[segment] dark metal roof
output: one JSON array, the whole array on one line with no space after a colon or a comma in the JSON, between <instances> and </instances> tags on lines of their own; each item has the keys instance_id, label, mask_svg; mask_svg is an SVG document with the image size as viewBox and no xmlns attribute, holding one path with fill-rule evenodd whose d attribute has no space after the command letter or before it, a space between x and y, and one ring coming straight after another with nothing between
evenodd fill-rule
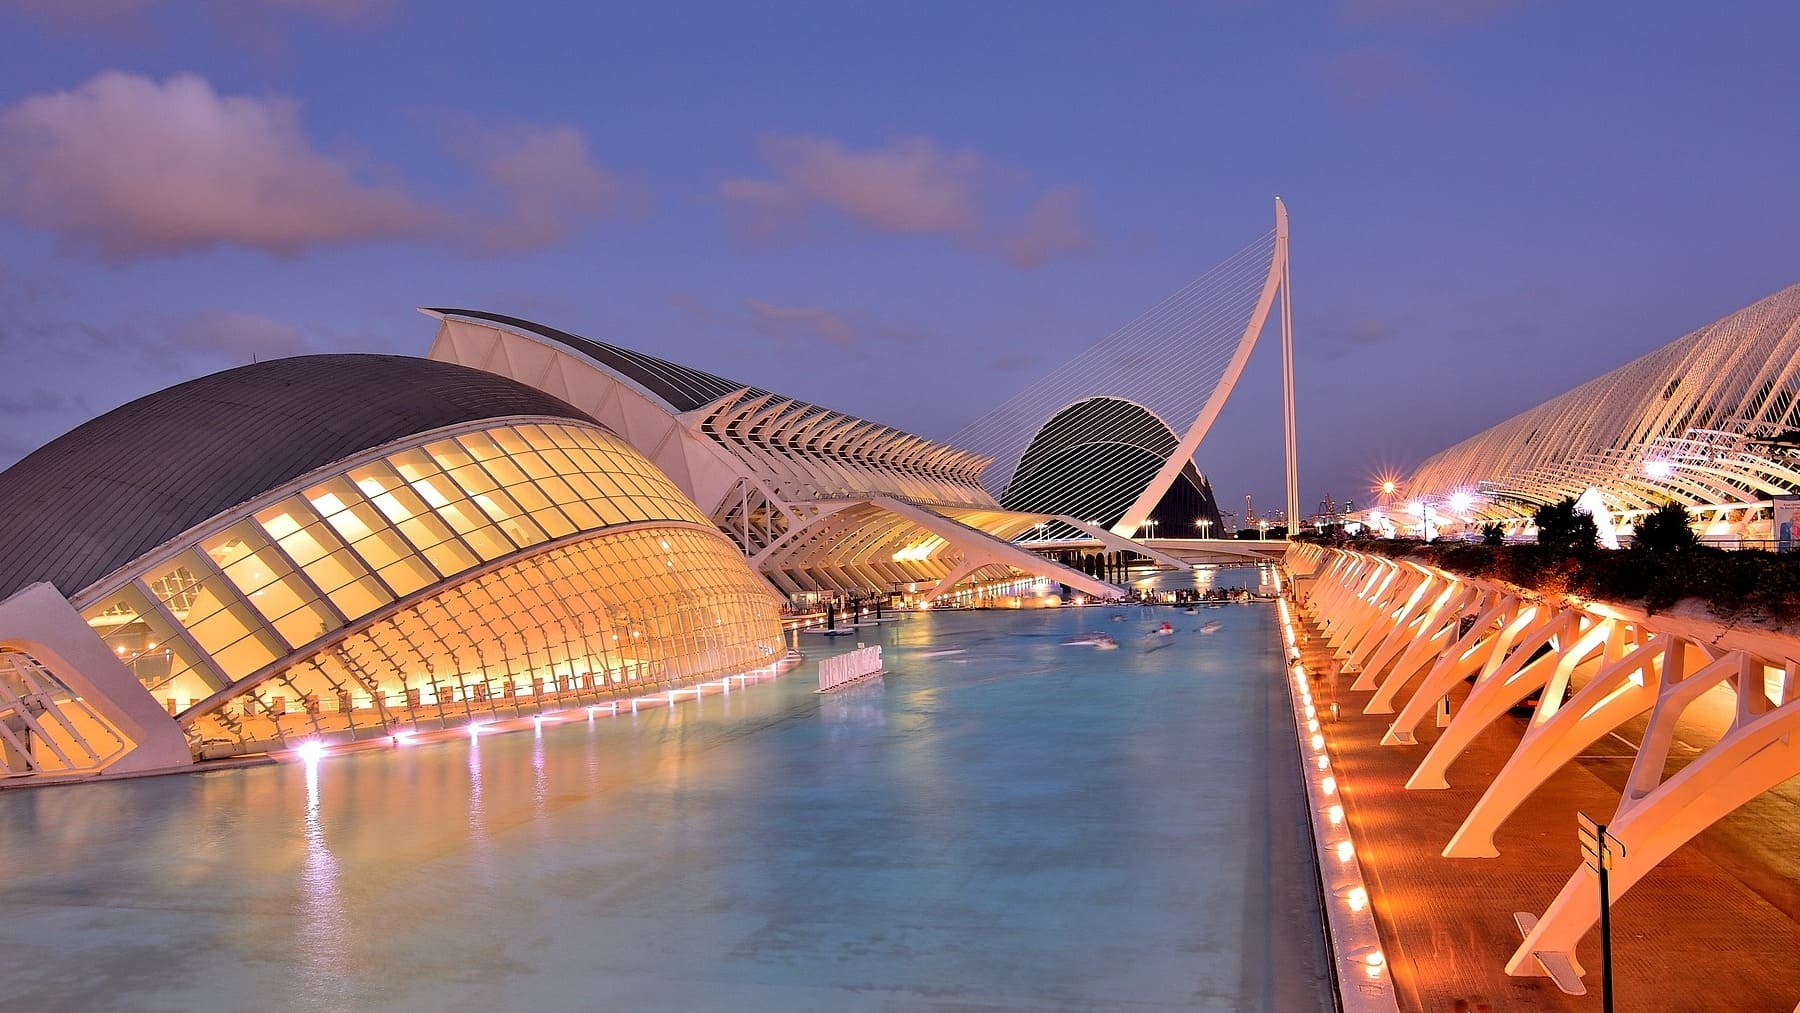
<instances>
[{"instance_id":1,"label":"dark metal roof","mask_svg":"<svg viewBox=\"0 0 1800 1013\"><path fill-rule=\"evenodd\" d=\"M635 382L668 404L678 413L692 411L731 393L745 389L748 385L632 350L576 335L525 319L483 311L448 308L430 308L431 313L488 321L542 336L571 348ZM752 388L754 394L770 393Z\"/></svg>"},{"instance_id":2,"label":"dark metal roof","mask_svg":"<svg viewBox=\"0 0 1800 1013\"><path fill-rule=\"evenodd\" d=\"M44 446L0 474L0 600L33 582L48 581L70 596L193 526L315 469L403 437L459 423L512 416L553 416L594 423L590 417L559 399L508 378L451 363L394 355L332 354L272 360L220 372L153 393L98 417Z\"/></svg>"}]
</instances>

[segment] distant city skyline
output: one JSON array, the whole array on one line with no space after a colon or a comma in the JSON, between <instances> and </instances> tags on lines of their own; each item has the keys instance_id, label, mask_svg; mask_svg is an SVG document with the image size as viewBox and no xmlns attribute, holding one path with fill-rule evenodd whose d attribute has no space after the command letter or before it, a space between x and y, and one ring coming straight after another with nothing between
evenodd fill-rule
<instances>
[{"instance_id":1,"label":"distant city skyline","mask_svg":"<svg viewBox=\"0 0 1800 1013\"><path fill-rule=\"evenodd\" d=\"M0 356L0 467L92 416L171 383L268 355L363 350L424 354L432 329L413 307L448 303L516 313L940 439L1265 231L1273 193L1292 211L1302 512L1327 497L1367 502L1375 474L1413 467L1429 454L1793 282L1799 200L1785 174L1800 150L1786 117L1800 74L1785 50L1800 12L1771 2L1701 12L1683 5L1436 4L1411 0L1147 7L1104 21L1080 5L927 5L882 11L807 4L757 12L709 4L622 14L410 0L66 0L0 0ZM1197 459L1226 507L1250 493L1272 513L1282 501L1278 353L1272 327Z\"/></svg>"}]
</instances>

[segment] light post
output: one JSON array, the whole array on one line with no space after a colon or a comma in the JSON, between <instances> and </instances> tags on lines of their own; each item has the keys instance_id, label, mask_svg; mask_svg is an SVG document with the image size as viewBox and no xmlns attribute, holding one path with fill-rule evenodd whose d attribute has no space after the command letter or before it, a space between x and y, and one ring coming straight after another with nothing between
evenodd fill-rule
<instances>
[{"instance_id":1,"label":"light post","mask_svg":"<svg viewBox=\"0 0 1800 1013\"><path fill-rule=\"evenodd\" d=\"M1199 518L1196 522L1202 533L1202 538L1206 539L1210 537L1210 528L1212 524L1211 520L1207 518Z\"/></svg>"},{"instance_id":2,"label":"light post","mask_svg":"<svg viewBox=\"0 0 1800 1013\"><path fill-rule=\"evenodd\" d=\"M1268 521L1266 519L1259 521L1259 525L1261 533L1259 540L1267 540Z\"/></svg>"}]
</instances>

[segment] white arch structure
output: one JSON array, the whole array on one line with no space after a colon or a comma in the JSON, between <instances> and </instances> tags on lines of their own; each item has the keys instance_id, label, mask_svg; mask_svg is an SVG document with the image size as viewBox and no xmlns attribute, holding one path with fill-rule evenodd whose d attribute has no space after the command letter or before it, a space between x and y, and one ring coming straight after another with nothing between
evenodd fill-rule
<instances>
[{"instance_id":1,"label":"white arch structure","mask_svg":"<svg viewBox=\"0 0 1800 1013\"><path fill-rule=\"evenodd\" d=\"M1414 744L1420 723L1446 703L1451 688L1472 674L1473 686L1407 782L1409 790L1445 789L1454 761L1486 727L1534 692L1542 695L1523 738L1443 849L1446 858L1494 857L1494 833L1549 777L1590 745L1631 719L1649 714L1649 724L1607 831L1625 845L1610 874L1614 902L1659 863L1711 824L1800 771L1800 672L1793 638L1600 604L1549 601L1505 583L1456 575L1417 563L1314 545L1296 545L1288 555L1302 603L1316 617L1345 673L1357 673L1351 690L1372 692L1364 713L1395 714L1382 743ZM1526 938L1505 965L1509 975L1551 975L1565 991L1582 992L1576 946L1598 919L1597 885L1588 867L1579 864L1540 919L1521 912ZM1716 738L1673 773L1668 772L1676 722L1710 707Z\"/></svg>"},{"instance_id":2,"label":"white arch structure","mask_svg":"<svg viewBox=\"0 0 1800 1013\"><path fill-rule=\"evenodd\" d=\"M1139 489L1112 531L1126 537L1134 536L1197 450L1233 390L1279 296L1283 357L1283 401L1288 517L1291 525L1298 518L1298 499L1287 212L1278 196L1274 228L1130 323L1092 345L1016 395L969 424L951 439L958 445L981 447L991 452L996 462L981 476L985 486L996 495L1005 489L1035 434L1056 415L1079 402L1100 396L1131 403L1164 420L1193 419L1154 477Z\"/></svg>"},{"instance_id":3,"label":"white arch structure","mask_svg":"<svg viewBox=\"0 0 1800 1013\"><path fill-rule=\"evenodd\" d=\"M1700 515L1753 514L1774 496L1793 495L1800 487L1800 446L1785 446L1779 438L1800 428L1800 284L1782 290L1429 457L1402 485L1409 500L1444 501L1460 493L1472 502L1472 517L1502 520L1528 517L1538 506L1598 488L1611 512L1631 517L1673 501Z\"/></svg>"}]
</instances>

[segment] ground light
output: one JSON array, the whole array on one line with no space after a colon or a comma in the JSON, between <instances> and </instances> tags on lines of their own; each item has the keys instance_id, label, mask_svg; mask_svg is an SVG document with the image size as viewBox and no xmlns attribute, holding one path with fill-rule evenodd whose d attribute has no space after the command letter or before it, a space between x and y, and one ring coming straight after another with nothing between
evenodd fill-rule
<instances>
[{"instance_id":1,"label":"ground light","mask_svg":"<svg viewBox=\"0 0 1800 1013\"><path fill-rule=\"evenodd\" d=\"M1314 821L1314 839L1320 876L1327 900L1325 912L1333 959L1344 981L1354 976L1362 983L1355 989L1345 988L1340 994L1344 1011L1386 1011L1398 1008L1371 905L1354 842L1350 839L1349 816L1341 799L1344 786L1332 768L1330 751L1312 696L1287 593L1283 588L1278 599L1278 614L1284 645L1292 658L1290 696L1294 711L1295 729L1304 753L1308 746L1314 759L1313 769L1305 772L1306 788Z\"/></svg>"},{"instance_id":2,"label":"ground light","mask_svg":"<svg viewBox=\"0 0 1800 1013\"><path fill-rule=\"evenodd\" d=\"M711 692L729 693L734 682L740 689L753 681L758 682L784 674L801 660L798 654L790 654L773 664L673 691L660 691L626 701L617 701L544 711L517 719L477 720L464 725L435 730L402 729L382 737L329 744L319 739L308 739L286 752L273 754L277 758L298 758L311 767L327 754L358 751L363 749L401 747L466 735L471 742L484 734L522 730L529 727L540 733L544 724L575 720L585 712L590 724L598 713L617 717L624 709L621 704L628 704L632 714L641 706L673 706L685 695L697 700Z\"/></svg>"}]
</instances>

